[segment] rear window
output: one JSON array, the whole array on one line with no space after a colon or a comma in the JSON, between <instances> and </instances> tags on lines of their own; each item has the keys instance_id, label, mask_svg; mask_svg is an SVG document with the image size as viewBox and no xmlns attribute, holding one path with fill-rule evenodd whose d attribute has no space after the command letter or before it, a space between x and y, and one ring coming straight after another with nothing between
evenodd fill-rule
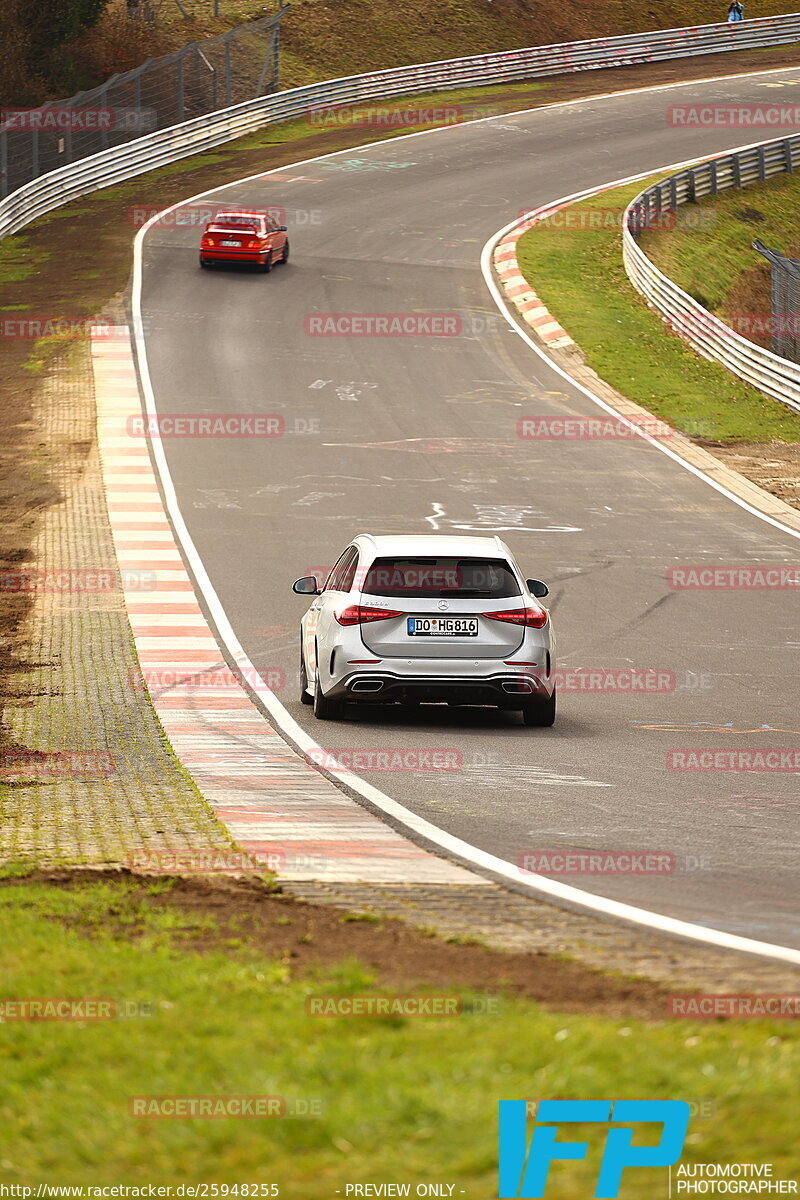
<instances>
[{"instance_id":1,"label":"rear window","mask_svg":"<svg viewBox=\"0 0 800 1200\"><path fill-rule=\"evenodd\" d=\"M362 590L366 593L385 597L491 599L514 597L521 595L521 589L508 563L504 560L449 557L423 557L419 558L381 558L374 561L367 572Z\"/></svg>"},{"instance_id":2,"label":"rear window","mask_svg":"<svg viewBox=\"0 0 800 1200\"><path fill-rule=\"evenodd\" d=\"M212 222L212 226L222 229L234 229L241 232L258 232L260 229L260 222L255 218L218 217Z\"/></svg>"}]
</instances>

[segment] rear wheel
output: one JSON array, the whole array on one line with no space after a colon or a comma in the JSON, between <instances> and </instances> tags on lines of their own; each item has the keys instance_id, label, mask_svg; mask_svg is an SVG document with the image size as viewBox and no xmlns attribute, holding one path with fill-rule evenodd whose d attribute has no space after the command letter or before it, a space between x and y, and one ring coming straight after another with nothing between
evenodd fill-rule
<instances>
[{"instance_id":1,"label":"rear wheel","mask_svg":"<svg viewBox=\"0 0 800 1200\"><path fill-rule=\"evenodd\" d=\"M329 699L324 696L320 683L318 669L315 673L315 681L313 699L314 714L317 719L324 720L341 720L344 716L344 705L342 701Z\"/></svg>"},{"instance_id":2,"label":"rear wheel","mask_svg":"<svg viewBox=\"0 0 800 1200\"><path fill-rule=\"evenodd\" d=\"M313 698L310 694L308 688L308 680L303 651L302 650L302 631L301 634L300 672L300 700L302 704L307 705L313 704Z\"/></svg>"},{"instance_id":3,"label":"rear wheel","mask_svg":"<svg viewBox=\"0 0 800 1200\"><path fill-rule=\"evenodd\" d=\"M272 269L273 265L272 256L271 252L268 252L262 267L262 271L265 273L270 273Z\"/></svg>"},{"instance_id":4,"label":"rear wheel","mask_svg":"<svg viewBox=\"0 0 800 1200\"><path fill-rule=\"evenodd\" d=\"M287 237L285 244L283 252L280 261L281 263L285 263L288 261L290 252L289 241Z\"/></svg>"},{"instance_id":5,"label":"rear wheel","mask_svg":"<svg viewBox=\"0 0 800 1200\"><path fill-rule=\"evenodd\" d=\"M556 713L556 693L555 689L549 698L529 701L524 705L522 711L524 724L528 727L549 727L554 724Z\"/></svg>"},{"instance_id":6,"label":"rear wheel","mask_svg":"<svg viewBox=\"0 0 800 1200\"><path fill-rule=\"evenodd\" d=\"M211 264L206 260L201 257L199 260L199 264L201 268L208 268Z\"/></svg>"}]
</instances>

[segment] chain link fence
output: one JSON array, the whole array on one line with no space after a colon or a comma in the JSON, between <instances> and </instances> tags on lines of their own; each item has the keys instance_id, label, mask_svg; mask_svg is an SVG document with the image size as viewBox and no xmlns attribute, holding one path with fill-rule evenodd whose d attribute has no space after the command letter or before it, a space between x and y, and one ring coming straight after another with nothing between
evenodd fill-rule
<instances>
[{"instance_id":1,"label":"chain link fence","mask_svg":"<svg viewBox=\"0 0 800 1200\"><path fill-rule=\"evenodd\" d=\"M289 5L285 4L274 14L240 25L221 35L190 43L172 54L150 59L134 70L112 77L99 87L64 100L49 102L34 109L5 110L0 125L0 198L41 175L146 134L227 107L279 91L280 22Z\"/></svg>"},{"instance_id":2,"label":"chain link fence","mask_svg":"<svg viewBox=\"0 0 800 1200\"><path fill-rule=\"evenodd\" d=\"M773 352L795 363L800 363L800 260L787 257L756 239L751 244L753 249L765 257L771 264L771 311L772 315L771 344Z\"/></svg>"}]
</instances>

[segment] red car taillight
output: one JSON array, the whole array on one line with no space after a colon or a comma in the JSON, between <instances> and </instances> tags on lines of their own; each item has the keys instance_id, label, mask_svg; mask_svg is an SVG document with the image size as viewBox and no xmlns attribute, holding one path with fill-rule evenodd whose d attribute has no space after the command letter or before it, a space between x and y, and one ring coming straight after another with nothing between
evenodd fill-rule
<instances>
[{"instance_id":1,"label":"red car taillight","mask_svg":"<svg viewBox=\"0 0 800 1200\"><path fill-rule=\"evenodd\" d=\"M215 244L213 238L208 236L203 236L201 243L201 248L207 248L212 246Z\"/></svg>"},{"instance_id":2,"label":"red car taillight","mask_svg":"<svg viewBox=\"0 0 800 1200\"><path fill-rule=\"evenodd\" d=\"M526 607L524 608L504 610L497 612L483 613L483 617L527 627L542 628L546 624L548 615L546 609L534 609Z\"/></svg>"},{"instance_id":3,"label":"red car taillight","mask_svg":"<svg viewBox=\"0 0 800 1200\"><path fill-rule=\"evenodd\" d=\"M256 239L252 239L246 243L246 249L260 249L260 242Z\"/></svg>"},{"instance_id":4,"label":"red car taillight","mask_svg":"<svg viewBox=\"0 0 800 1200\"><path fill-rule=\"evenodd\" d=\"M349 626L380 620L399 617L403 615L400 611L386 609L362 605L352 605L347 607L340 613L336 615L336 620L340 625Z\"/></svg>"}]
</instances>

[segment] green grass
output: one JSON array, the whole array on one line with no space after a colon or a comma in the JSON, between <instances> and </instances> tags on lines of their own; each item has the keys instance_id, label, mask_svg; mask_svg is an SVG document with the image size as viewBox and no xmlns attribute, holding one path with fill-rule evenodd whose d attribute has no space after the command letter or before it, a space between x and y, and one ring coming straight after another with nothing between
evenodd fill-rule
<instances>
[{"instance_id":1,"label":"green grass","mask_svg":"<svg viewBox=\"0 0 800 1200\"><path fill-rule=\"evenodd\" d=\"M3 1128L2 1177L5 1184L43 1179L65 1184L276 1181L285 1200L327 1200L344 1184L381 1180L444 1180L476 1198L496 1195L496 1102L501 1098L561 1097L674 1098L711 1102L712 1114L692 1121L684 1160L767 1159L778 1174L789 1173L795 1133L798 1028L786 1022L694 1023L679 1021L646 1025L545 1012L532 1003L504 998L500 1016L439 1019L312 1018L305 1015L305 996L327 990L364 993L374 986L367 969L351 961L315 979L292 980L284 963L265 960L246 948L197 955L180 943L208 921L152 905L130 882L90 882L67 891L29 880L0 888L0 944L3 948L2 997L88 996L113 998L135 1013L149 1005L152 1015L83 1024L9 1022L1 1025L0 1124ZM317 1098L325 1113L314 1119L238 1120L134 1120L127 1110L130 1095L208 1095L225 1093ZM558 1165L559 1200L578 1200L590 1194L598 1144L589 1163ZM624 1184L623 1200L651 1200L656 1176L631 1172Z\"/></svg>"},{"instance_id":2,"label":"green grass","mask_svg":"<svg viewBox=\"0 0 800 1200\"><path fill-rule=\"evenodd\" d=\"M47 256L34 252L28 239L21 233L13 237L0 238L0 283L5 284L23 281L38 273L46 264ZM18 305L5 305L3 309L20 308Z\"/></svg>"},{"instance_id":3,"label":"green grass","mask_svg":"<svg viewBox=\"0 0 800 1200\"><path fill-rule=\"evenodd\" d=\"M752 281L759 276L763 283L760 291L768 301L769 264L750 247L755 237L793 258L800 254L800 228L797 223L800 204L800 177L794 174L777 176L766 182L724 192L715 197L706 198L688 210L697 219L690 238L676 229L643 233L640 244L656 265L709 310L726 317L742 310L734 306L742 293L747 294ZM710 226L704 227L699 221L708 216Z\"/></svg>"},{"instance_id":4,"label":"green grass","mask_svg":"<svg viewBox=\"0 0 800 1200\"><path fill-rule=\"evenodd\" d=\"M536 226L518 241L518 257L521 270L545 304L584 351L589 365L617 390L693 438L730 443L800 440L800 419L789 410L741 383L721 366L704 361L676 337L666 332L660 316L648 307L629 282L622 263L620 230L612 226L600 229L566 228L562 216ZM614 189L581 202L571 210L575 223L589 219L578 214L585 210L621 210L650 180ZM676 232L673 236L681 253L695 253L695 238Z\"/></svg>"}]
</instances>

